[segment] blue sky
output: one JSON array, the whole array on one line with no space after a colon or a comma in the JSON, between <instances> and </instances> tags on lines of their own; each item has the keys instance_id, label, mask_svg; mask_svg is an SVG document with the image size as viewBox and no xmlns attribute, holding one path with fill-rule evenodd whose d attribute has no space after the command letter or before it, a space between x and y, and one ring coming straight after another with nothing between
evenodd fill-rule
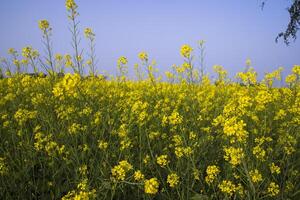
<instances>
[{"instance_id":1,"label":"blue sky","mask_svg":"<svg viewBox=\"0 0 300 200\"><path fill-rule=\"evenodd\" d=\"M223 65L231 75L244 69L246 59L250 58L255 69L261 74L275 69L281 66L285 67L285 71L289 72L293 64L300 64L300 39L288 46L281 40L275 44L275 38L277 34L285 29L289 19L287 8L291 0L284 0L268 1L263 11L260 8L260 0L184 0L77 0L81 28L92 27L96 35L96 51L99 62L99 71L105 70L114 74L118 57L127 56L131 72L134 64L138 62L137 54L141 51L148 51L150 59L157 60L157 67L162 71L168 70L174 64L181 64L184 60L180 57L179 50L182 44L189 44L196 49L197 41L202 39L206 41L206 53L205 62L207 71L211 72L212 66L216 64ZM12 47L18 50L27 45L31 45L41 51L43 50L41 39L41 33L38 27L38 19L48 19L53 29L52 37L54 52L63 53L72 52L71 45L71 36L68 30L68 23L64 0L0 0L0 57L7 57L7 49ZM87 49L87 43L82 36L81 48Z\"/></svg>"}]
</instances>

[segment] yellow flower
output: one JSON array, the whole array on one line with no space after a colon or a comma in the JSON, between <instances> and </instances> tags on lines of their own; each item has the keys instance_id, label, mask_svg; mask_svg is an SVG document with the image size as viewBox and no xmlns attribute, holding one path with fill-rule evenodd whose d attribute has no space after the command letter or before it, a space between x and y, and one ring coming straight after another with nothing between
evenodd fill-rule
<instances>
[{"instance_id":1,"label":"yellow flower","mask_svg":"<svg viewBox=\"0 0 300 200\"><path fill-rule=\"evenodd\" d=\"M68 128L69 133L74 135L80 133L83 129L83 128L80 124L74 123Z\"/></svg>"},{"instance_id":2,"label":"yellow flower","mask_svg":"<svg viewBox=\"0 0 300 200\"><path fill-rule=\"evenodd\" d=\"M39 27L42 31L46 32L49 27L49 22L46 20L40 20L39 23Z\"/></svg>"},{"instance_id":3,"label":"yellow flower","mask_svg":"<svg viewBox=\"0 0 300 200\"><path fill-rule=\"evenodd\" d=\"M294 65L293 69L292 67L292 72L297 75L300 76L300 65Z\"/></svg>"},{"instance_id":4,"label":"yellow flower","mask_svg":"<svg viewBox=\"0 0 300 200\"><path fill-rule=\"evenodd\" d=\"M254 68L250 67L247 71L248 72L241 72L237 73L236 77L240 79L245 85L254 84L258 83L257 82L257 72L255 72Z\"/></svg>"},{"instance_id":5,"label":"yellow flower","mask_svg":"<svg viewBox=\"0 0 300 200\"><path fill-rule=\"evenodd\" d=\"M185 146L184 151L185 156L190 156L193 152L192 148L190 147L186 147Z\"/></svg>"},{"instance_id":6,"label":"yellow flower","mask_svg":"<svg viewBox=\"0 0 300 200\"><path fill-rule=\"evenodd\" d=\"M20 61L16 59L15 60L14 58L13 63L15 66L20 66Z\"/></svg>"},{"instance_id":7,"label":"yellow flower","mask_svg":"<svg viewBox=\"0 0 300 200\"><path fill-rule=\"evenodd\" d=\"M82 61L82 57L79 55L78 54L77 59L79 62Z\"/></svg>"},{"instance_id":8,"label":"yellow flower","mask_svg":"<svg viewBox=\"0 0 300 200\"><path fill-rule=\"evenodd\" d=\"M182 46L180 52L180 53L183 57L188 58L191 56L191 52L193 51L192 47L190 47L190 46L186 44Z\"/></svg>"},{"instance_id":9,"label":"yellow flower","mask_svg":"<svg viewBox=\"0 0 300 200\"><path fill-rule=\"evenodd\" d=\"M185 62L182 64L182 68L186 70L191 69L192 68L191 64L190 64L186 62Z\"/></svg>"},{"instance_id":10,"label":"yellow flower","mask_svg":"<svg viewBox=\"0 0 300 200\"><path fill-rule=\"evenodd\" d=\"M280 189L279 191L279 185L273 182L271 182L268 187L267 190L270 196L275 196L279 193Z\"/></svg>"},{"instance_id":11,"label":"yellow flower","mask_svg":"<svg viewBox=\"0 0 300 200\"><path fill-rule=\"evenodd\" d=\"M237 141L242 142L246 142L247 136L248 138L248 132L243 128L247 125L242 121L244 120L237 120L237 118L235 117L231 117L233 118L226 119L224 123L224 127L223 130L225 135L229 137L234 137Z\"/></svg>"},{"instance_id":12,"label":"yellow flower","mask_svg":"<svg viewBox=\"0 0 300 200\"><path fill-rule=\"evenodd\" d=\"M14 115L14 117L20 126L25 124L28 121L36 118L37 114L37 111L31 111L24 109L20 109L22 108L18 109Z\"/></svg>"},{"instance_id":13,"label":"yellow flower","mask_svg":"<svg viewBox=\"0 0 300 200\"><path fill-rule=\"evenodd\" d=\"M22 59L21 62L23 65L28 65L28 60L26 59Z\"/></svg>"},{"instance_id":14,"label":"yellow flower","mask_svg":"<svg viewBox=\"0 0 300 200\"><path fill-rule=\"evenodd\" d=\"M90 59L86 61L87 66L88 65L92 65L92 59L91 61Z\"/></svg>"},{"instance_id":15,"label":"yellow flower","mask_svg":"<svg viewBox=\"0 0 300 200\"><path fill-rule=\"evenodd\" d=\"M225 80L223 79L225 79L227 75L227 71L222 67L224 66L219 65L215 65L214 64L213 69L218 75L218 80L223 81Z\"/></svg>"},{"instance_id":16,"label":"yellow flower","mask_svg":"<svg viewBox=\"0 0 300 200\"><path fill-rule=\"evenodd\" d=\"M235 184L234 184L229 180L223 180L221 184L218 185L219 189L224 193L230 195L228 196L232 196L235 191L236 191L236 187Z\"/></svg>"},{"instance_id":17,"label":"yellow flower","mask_svg":"<svg viewBox=\"0 0 300 200\"><path fill-rule=\"evenodd\" d=\"M150 132L149 135L149 139L151 140L158 139L160 137L160 133L158 132Z\"/></svg>"},{"instance_id":18,"label":"yellow flower","mask_svg":"<svg viewBox=\"0 0 300 200\"><path fill-rule=\"evenodd\" d=\"M125 160L123 160L119 162L119 164L126 172L132 169L132 165Z\"/></svg>"},{"instance_id":19,"label":"yellow flower","mask_svg":"<svg viewBox=\"0 0 300 200\"><path fill-rule=\"evenodd\" d=\"M78 170L80 174L80 175L85 176L87 175L87 165L83 164L85 165L81 165L83 166L79 167L79 170Z\"/></svg>"},{"instance_id":20,"label":"yellow flower","mask_svg":"<svg viewBox=\"0 0 300 200\"><path fill-rule=\"evenodd\" d=\"M169 186L173 188L174 187L178 185L179 181L179 177L176 173L172 173L168 175L167 178L167 183L169 183Z\"/></svg>"},{"instance_id":21,"label":"yellow flower","mask_svg":"<svg viewBox=\"0 0 300 200\"><path fill-rule=\"evenodd\" d=\"M9 48L8 50L8 54L10 54L12 55L18 52L13 48Z\"/></svg>"},{"instance_id":22,"label":"yellow flower","mask_svg":"<svg viewBox=\"0 0 300 200\"><path fill-rule=\"evenodd\" d=\"M172 125L177 125L182 123L183 122L183 118L177 111L173 111L171 115L169 117L169 123Z\"/></svg>"},{"instance_id":23,"label":"yellow flower","mask_svg":"<svg viewBox=\"0 0 300 200\"><path fill-rule=\"evenodd\" d=\"M102 140L98 140L98 148L102 150L103 150L107 149L108 145L108 142L106 142Z\"/></svg>"},{"instance_id":24,"label":"yellow flower","mask_svg":"<svg viewBox=\"0 0 300 200\"><path fill-rule=\"evenodd\" d=\"M292 83L296 81L297 80L297 76L295 74L291 74L287 76L285 80L286 83Z\"/></svg>"},{"instance_id":25,"label":"yellow flower","mask_svg":"<svg viewBox=\"0 0 300 200\"><path fill-rule=\"evenodd\" d=\"M134 180L136 181L140 181L144 180L144 176L140 170L138 170L134 172Z\"/></svg>"},{"instance_id":26,"label":"yellow flower","mask_svg":"<svg viewBox=\"0 0 300 200\"><path fill-rule=\"evenodd\" d=\"M62 200L82 200L95 199L96 197L96 190L94 189L90 191L81 191L77 192L73 190L69 192L68 193L68 194L62 197Z\"/></svg>"},{"instance_id":27,"label":"yellow flower","mask_svg":"<svg viewBox=\"0 0 300 200\"><path fill-rule=\"evenodd\" d=\"M262 161L263 161L265 160L266 152L263 148L260 147L260 145L258 145L254 147L252 151L253 155L255 155L257 159L258 159Z\"/></svg>"},{"instance_id":28,"label":"yellow flower","mask_svg":"<svg viewBox=\"0 0 300 200\"><path fill-rule=\"evenodd\" d=\"M182 158L180 157L184 156L184 148L182 147L175 147L175 154L177 158Z\"/></svg>"},{"instance_id":29,"label":"yellow flower","mask_svg":"<svg viewBox=\"0 0 300 200\"><path fill-rule=\"evenodd\" d=\"M123 150L131 148L133 146L131 140L130 139L126 137L127 138L122 139L120 142L120 150L122 150L123 152Z\"/></svg>"},{"instance_id":30,"label":"yellow flower","mask_svg":"<svg viewBox=\"0 0 300 200\"><path fill-rule=\"evenodd\" d=\"M38 57L39 55L38 51L33 49L31 46L27 46L23 48L22 51L22 56L26 58L34 59Z\"/></svg>"},{"instance_id":31,"label":"yellow flower","mask_svg":"<svg viewBox=\"0 0 300 200\"><path fill-rule=\"evenodd\" d=\"M139 57L141 61L148 61L148 54L145 52L141 52L138 54L138 58Z\"/></svg>"},{"instance_id":32,"label":"yellow flower","mask_svg":"<svg viewBox=\"0 0 300 200\"><path fill-rule=\"evenodd\" d=\"M118 165L114 166L112 170L111 170L113 178L117 179L115 180L124 181L125 179L126 173L132 169L132 165L130 164L125 160L121 161L120 161Z\"/></svg>"},{"instance_id":33,"label":"yellow flower","mask_svg":"<svg viewBox=\"0 0 300 200\"><path fill-rule=\"evenodd\" d=\"M65 4L68 11L71 10L75 10L77 7L76 2L75 4L74 0L66 0L66 3Z\"/></svg>"},{"instance_id":34,"label":"yellow flower","mask_svg":"<svg viewBox=\"0 0 300 200\"><path fill-rule=\"evenodd\" d=\"M176 76L174 74L168 71L166 71L165 74L168 79L172 79Z\"/></svg>"},{"instance_id":35,"label":"yellow flower","mask_svg":"<svg viewBox=\"0 0 300 200\"><path fill-rule=\"evenodd\" d=\"M168 160L168 156L166 155L162 155L158 157L157 158L157 165L158 163L161 167L165 167L168 163L169 161Z\"/></svg>"},{"instance_id":36,"label":"yellow flower","mask_svg":"<svg viewBox=\"0 0 300 200\"><path fill-rule=\"evenodd\" d=\"M189 139L191 140L195 140L197 136L194 132L190 132L189 135Z\"/></svg>"},{"instance_id":37,"label":"yellow flower","mask_svg":"<svg viewBox=\"0 0 300 200\"><path fill-rule=\"evenodd\" d=\"M63 57L61 54L55 54L55 60L60 61L64 58Z\"/></svg>"},{"instance_id":38,"label":"yellow flower","mask_svg":"<svg viewBox=\"0 0 300 200\"><path fill-rule=\"evenodd\" d=\"M58 155L62 155L64 159L68 153L65 149L65 146L63 145L60 146L53 140L52 135L48 135L44 133L40 132L36 132L34 136L35 141L34 146L37 151L41 151L45 152L48 156L53 157L57 157Z\"/></svg>"},{"instance_id":39,"label":"yellow flower","mask_svg":"<svg viewBox=\"0 0 300 200\"><path fill-rule=\"evenodd\" d=\"M148 164L150 160L150 156L148 155L147 154L143 160L143 163L146 164Z\"/></svg>"},{"instance_id":40,"label":"yellow flower","mask_svg":"<svg viewBox=\"0 0 300 200\"><path fill-rule=\"evenodd\" d=\"M127 58L123 56L121 56L118 60L118 64L120 65L121 64L126 65L128 62Z\"/></svg>"},{"instance_id":41,"label":"yellow flower","mask_svg":"<svg viewBox=\"0 0 300 200\"><path fill-rule=\"evenodd\" d=\"M159 187L159 183L157 178L152 178L148 180L145 180L144 185L144 190L146 194L156 194L158 191Z\"/></svg>"},{"instance_id":42,"label":"yellow flower","mask_svg":"<svg viewBox=\"0 0 300 200\"><path fill-rule=\"evenodd\" d=\"M22 51L22 56L26 58L30 58L31 56L32 51L32 47L31 46L27 46L23 48Z\"/></svg>"},{"instance_id":43,"label":"yellow flower","mask_svg":"<svg viewBox=\"0 0 300 200\"><path fill-rule=\"evenodd\" d=\"M125 180L126 171L119 165L116 165L116 167L115 165L111 171L113 177L117 179L116 180L122 181Z\"/></svg>"},{"instance_id":44,"label":"yellow flower","mask_svg":"<svg viewBox=\"0 0 300 200\"><path fill-rule=\"evenodd\" d=\"M205 177L205 181L209 184L213 183L213 182L216 178L219 173L220 173L220 169L215 165L210 165L212 166L208 166L206 170L207 176Z\"/></svg>"},{"instance_id":45,"label":"yellow flower","mask_svg":"<svg viewBox=\"0 0 300 200\"><path fill-rule=\"evenodd\" d=\"M95 35L92 30L91 28L85 28L84 33L85 37L88 38L93 38Z\"/></svg>"},{"instance_id":46,"label":"yellow flower","mask_svg":"<svg viewBox=\"0 0 300 200\"><path fill-rule=\"evenodd\" d=\"M226 147L225 149L224 147L225 154L224 156L225 160L230 161L228 162L234 166L232 167L234 167L240 164L242 160L244 157L243 149L241 148L230 147Z\"/></svg>"},{"instance_id":47,"label":"yellow flower","mask_svg":"<svg viewBox=\"0 0 300 200\"><path fill-rule=\"evenodd\" d=\"M251 63L251 59L248 58L246 61L246 66L250 67L252 62Z\"/></svg>"},{"instance_id":48,"label":"yellow flower","mask_svg":"<svg viewBox=\"0 0 300 200\"><path fill-rule=\"evenodd\" d=\"M85 178L78 183L77 187L77 191L73 190L69 192L68 193L68 194L62 197L62 200L81 200L96 199L97 195L96 196L96 191L95 189L91 190L88 189L88 180L89 179Z\"/></svg>"},{"instance_id":49,"label":"yellow flower","mask_svg":"<svg viewBox=\"0 0 300 200\"><path fill-rule=\"evenodd\" d=\"M270 166L270 170L272 174L277 173L275 174L280 174L281 170L280 171L280 167L276 166L273 162Z\"/></svg>"},{"instance_id":50,"label":"yellow flower","mask_svg":"<svg viewBox=\"0 0 300 200\"><path fill-rule=\"evenodd\" d=\"M262 176L256 168L255 170L251 170L249 173L250 176L253 183L257 183L261 181L262 181Z\"/></svg>"},{"instance_id":51,"label":"yellow flower","mask_svg":"<svg viewBox=\"0 0 300 200\"><path fill-rule=\"evenodd\" d=\"M173 136L172 141L173 141L175 146L179 146L183 144L182 137L179 135L177 134Z\"/></svg>"},{"instance_id":52,"label":"yellow flower","mask_svg":"<svg viewBox=\"0 0 300 200\"><path fill-rule=\"evenodd\" d=\"M31 55L33 59L37 58L39 56L39 52L37 50L33 50L32 54Z\"/></svg>"}]
</instances>

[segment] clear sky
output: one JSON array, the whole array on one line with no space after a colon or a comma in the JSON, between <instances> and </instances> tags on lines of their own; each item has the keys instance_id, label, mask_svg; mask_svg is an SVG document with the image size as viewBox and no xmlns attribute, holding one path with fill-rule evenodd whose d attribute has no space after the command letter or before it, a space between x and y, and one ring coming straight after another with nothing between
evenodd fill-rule
<instances>
[{"instance_id":1,"label":"clear sky","mask_svg":"<svg viewBox=\"0 0 300 200\"><path fill-rule=\"evenodd\" d=\"M141 51L148 51L150 59L157 60L157 67L162 71L168 70L174 64L179 64L183 62L179 52L181 45L188 44L196 48L197 41L202 39L206 41L206 66L209 72L214 64L223 65L231 75L244 69L246 58L251 58L254 67L261 74L268 72L282 65L287 73L294 64L300 64L300 38L289 46L285 45L281 39L277 44L275 40L277 34L285 29L289 19L286 9L291 1L285 0L268 1L263 11L260 7L260 0L121 0L77 0L81 28L92 27L96 35L96 51L99 62L99 71L105 70L115 74L117 57L126 56L129 61L129 66L132 70L134 63L138 62L137 54ZM53 29L52 41L55 53L63 53L71 52L71 35L68 30L68 23L64 0L0 0L0 57L7 56L7 49L12 47L18 50L27 45L31 45L42 52L41 33L38 27L38 19L48 19ZM87 49L87 43L82 36L81 48Z\"/></svg>"}]
</instances>

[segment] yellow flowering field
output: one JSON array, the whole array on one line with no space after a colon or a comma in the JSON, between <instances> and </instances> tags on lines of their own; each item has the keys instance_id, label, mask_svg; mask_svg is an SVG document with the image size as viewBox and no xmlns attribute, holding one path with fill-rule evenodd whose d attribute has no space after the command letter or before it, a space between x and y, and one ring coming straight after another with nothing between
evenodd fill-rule
<instances>
[{"instance_id":1,"label":"yellow flowering field","mask_svg":"<svg viewBox=\"0 0 300 200\"><path fill-rule=\"evenodd\" d=\"M0 166L2 199L59 199L93 198L101 199L206 199L296 199L299 189L299 148L300 112L300 93L299 86L300 66L295 66L291 75L298 77L295 81L289 83L289 87L277 88L270 86L270 80L250 85L222 80L211 82L206 78L199 84L155 81L148 79L138 81L114 79L108 80L97 77L82 78L77 74L61 76L34 77L22 74L18 74L0 80L1 144Z\"/></svg>"},{"instance_id":2,"label":"yellow flowering field","mask_svg":"<svg viewBox=\"0 0 300 200\"><path fill-rule=\"evenodd\" d=\"M50 46L51 27L47 20L41 20L39 24L48 52L45 64L41 63L39 52L28 46L22 49L22 58L18 57L18 51L9 49L12 60L1 60L0 97L0 199L146 199L192 200L245 199L277 199L292 200L300 199L300 153L299 149L300 125L300 65L294 65L289 75L283 77L281 68L265 75L262 80L258 80L257 75L248 59L246 69L230 79L222 66L214 66L216 78L212 78L195 67L192 47L184 44L179 51L184 60L183 65L174 65L170 71L160 74L146 52L141 52L138 56L141 62L134 66L136 77L128 77L128 59L123 56L118 59L117 63L118 76L97 75L93 51L95 35L89 27L83 32L91 45L91 57L84 61L76 47L74 56L57 54L53 55ZM66 5L70 21L76 35L77 4L72 0L67 0ZM284 82L281 87L275 86L279 81ZM73 73L66 73L65 68L71 69ZM88 68L89 75L83 75ZM35 73L27 73L30 68ZM205 43L201 40L200 47Z\"/></svg>"}]
</instances>

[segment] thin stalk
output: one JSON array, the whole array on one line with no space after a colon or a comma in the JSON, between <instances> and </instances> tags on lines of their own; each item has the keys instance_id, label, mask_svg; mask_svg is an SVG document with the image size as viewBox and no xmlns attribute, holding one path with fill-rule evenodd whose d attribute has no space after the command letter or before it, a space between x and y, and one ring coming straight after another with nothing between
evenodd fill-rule
<instances>
[{"instance_id":1,"label":"thin stalk","mask_svg":"<svg viewBox=\"0 0 300 200\"><path fill-rule=\"evenodd\" d=\"M54 70L53 62L52 59L53 61L53 57L50 44L50 41L49 36L47 31L45 34L46 41L46 45L49 58L48 59L51 69L52 73L56 70Z\"/></svg>"},{"instance_id":2,"label":"thin stalk","mask_svg":"<svg viewBox=\"0 0 300 200\"><path fill-rule=\"evenodd\" d=\"M77 67L76 65L78 71L80 75L84 75L82 74L81 65L79 59L78 43L78 37L77 39L78 33L77 25L78 25L75 20L75 17L73 17L72 20L72 26L73 32L72 30L73 38L75 53L75 59L76 63Z\"/></svg>"}]
</instances>

